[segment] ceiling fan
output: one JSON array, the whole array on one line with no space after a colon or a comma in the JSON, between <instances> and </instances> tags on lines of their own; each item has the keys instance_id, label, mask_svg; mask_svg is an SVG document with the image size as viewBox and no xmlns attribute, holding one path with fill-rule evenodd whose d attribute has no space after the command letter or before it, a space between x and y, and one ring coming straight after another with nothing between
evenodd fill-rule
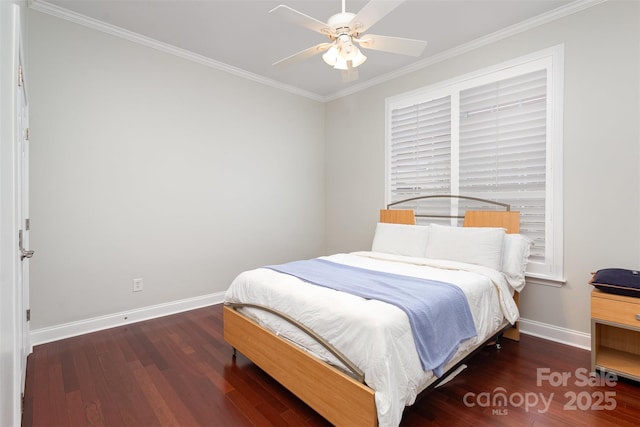
<instances>
[{"instance_id":1,"label":"ceiling fan","mask_svg":"<svg viewBox=\"0 0 640 427\"><path fill-rule=\"evenodd\" d=\"M306 59L323 52L323 60L329 65L343 72L343 81L351 81L357 79L357 67L367 59L358 47L367 49L414 56L421 55L428 42L410 39L369 34L362 34L378 21L401 4L405 0L371 0L356 14L346 12L345 5L345 0L342 0L342 12L331 16L326 23L320 21L285 5L279 5L269 12L295 24L305 27L328 37L330 41L310 47L276 62L273 66L285 66Z\"/></svg>"}]
</instances>

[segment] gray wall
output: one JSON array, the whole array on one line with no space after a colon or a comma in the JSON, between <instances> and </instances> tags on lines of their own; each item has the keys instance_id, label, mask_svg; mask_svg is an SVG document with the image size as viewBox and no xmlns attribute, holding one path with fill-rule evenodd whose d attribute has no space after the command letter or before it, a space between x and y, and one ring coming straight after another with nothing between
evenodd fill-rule
<instances>
[{"instance_id":1,"label":"gray wall","mask_svg":"<svg viewBox=\"0 0 640 427\"><path fill-rule=\"evenodd\" d=\"M29 9L28 41L31 115L31 190L32 246L38 254L31 260L31 330L224 291L238 272L268 263L321 255L324 251L324 104L254 82ZM145 291L132 293L132 278L144 278Z\"/></svg>"},{"instance_id":2,"label":"gray wall","mask_svg":"<svg viewBox=\"0 0 640 427\"><path fill-rule=\"evenodd\" d=\"M385 98L423 87L559 44L565 46L564 171L564 258L566 284L561 289L532 283L523 291L521 316L529 320L585 333L590 330L590 272L607 267L639 268L640 262L640 179L638 164L640 159L640 2L611 1L455 57L361 92L332 101L326 104L327 252L351 251L370 247L378 210L384 206L384 118Z\"/></svg>"},{"instance_id":3,"label":"gray wall","mask_svg":"<svg viewBox=\"0 0 640 427\"><path fill-rule=\"evenodd\" d=\"M522 294L522 314L526 319L576 331L589 332L589 272L611 266L636 268L640 263L640 127L640 11L638 2L610 1L324 105L30 10L28 44L31 98L32 144L32 246L39 254L32 261L32 330L170 301L224 291L238 271L263 264L329 253L370 248L378 211L384 204L384 101L388 97L435 83L559 44L565 44L564 173L564 254L566 283L561 289L531 283ZM145 292L131 293L131 279L144 277Z\"/></svg>"}]
</instances>

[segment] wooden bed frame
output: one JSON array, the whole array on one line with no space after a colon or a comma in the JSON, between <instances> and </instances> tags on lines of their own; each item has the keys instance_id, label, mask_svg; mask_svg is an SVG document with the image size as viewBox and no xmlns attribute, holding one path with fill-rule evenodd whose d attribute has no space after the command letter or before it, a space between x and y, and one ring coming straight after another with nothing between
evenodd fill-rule
<instances>
[{"instance_id":1,"label":"wooden bed frame","mask_svg":"<svg viewBox=\"0 0 640 427\"><path fill-rule=\"evenodd\" d=\"M254 321L230 306L225 306L223 311L224 321L224 339L236 350L240 352L334 425L339 426L377 426L377 414L374 394L374 390L341 370L320 360L304 350L259 325ZM464 227L503 227L510 233L519 233L519 212L511 212L507 206L507 211L467 211L464 217ZM414 210L397 210L388 208L380 211L380 222L415 224ZM516 323L516 328L507 328L503 336L519 341L519 330ZM460 362L441 377L442 380L462 362ZM519 303L518 293L513 298Z\"/></svg>"}]
</instances>

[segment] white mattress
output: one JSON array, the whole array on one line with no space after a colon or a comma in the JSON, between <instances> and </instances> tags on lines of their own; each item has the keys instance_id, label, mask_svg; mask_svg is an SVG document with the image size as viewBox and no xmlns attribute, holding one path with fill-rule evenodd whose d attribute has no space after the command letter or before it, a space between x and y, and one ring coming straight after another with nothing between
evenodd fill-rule
<instances>
[{"instance_id":1,"label":"white mattress","mask_svg":"<svg viewBox=\"0 0 640 427\"><path fill-rule=\"evenodd\" d=\"M263 305L287 314L313 330L333 345L364 372L366 384L374 390L379 426L399 426L404 407L413 403L418 393L436 379L431 371L423 371L415 346L407 315L400 309L384 302L364 299L353 295L306 283L295 277L264 268L242 272L232 283L225 295L225 302L248 303ZM455 284L461 288L468 299L478 336L462 343L450 367L505 325L505 319L513 324L518 317L518 310L512 298L513 292L500 272L485 267L448 261L415 258L371 252L357 252L349 254L338 254L323 258L335 262L368 269L437 280ZM273 314L255 309L246 308L242 310L262 325L294 342L329 363L341 365L327 350L305 334Z\"/></svg>"}]
</instances>

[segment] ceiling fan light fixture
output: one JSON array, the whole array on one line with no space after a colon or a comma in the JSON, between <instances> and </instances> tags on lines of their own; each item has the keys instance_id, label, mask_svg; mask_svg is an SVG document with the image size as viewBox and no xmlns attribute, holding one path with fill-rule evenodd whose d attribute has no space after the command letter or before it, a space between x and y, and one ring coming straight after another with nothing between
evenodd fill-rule
<instances>
[{"instance_id":1,"label":"ceiling fan light fixture","mask_svg":"<svg viewBox=\"0 0 640 427\"><path fill-rule=\"evenodd\" d=\"M337 40L337 43L331 46L322 56L325 63L339 70L348 70L349 66L356 67L365 62L367 58L353 42L351 37L343 33ZM351 65L349 65L349 61L351 61Z\"/></svg>"},{"instance_id":2,"label":"ceiling fan light fixture","mask_svg":"<svg viewBox=\"0 0 640 427\"><path fill-rule=\"evenodd\" d=\"M334 66L332 66L336 69L341 70L348 70L348 66L347 59L346 59L341 55L339 55L336 60L336 62Z\"/></svg>"},{"instance_id":3,"label":"ceiling fan light fixture","mask_svg":"<svg viewBox=\"0 0 640 427\"><path fill-rule=\"evenodd\" d=\"M333 44L322 56L322 57L325 62L326 63L332 67L336 65L336 62L339 56L339 52L337 47Z\"/></svg>"},{"instance_id":4,"label":"ceiling fan light fixture","mask_svg":"<svg viewBox=\"0 0 640 427\"><path fill-rule=\"evenodd\" d=\"M356 56L358 54L359 50L353 43L350 38L346 41L341 43L341 47L340 51L342 56L347 60L353 60Z\"/></svg>"},{"instance_id":5,"label":"ceiling fan light fixture","mask_svg":"<svg viewBox=\"0 0 640 427\"><path fill-rule=\"evenodd\" d=\"M357 49L357 53L352 61L352 67L357 67L365 62L367 58L359 49Z\"/></svg>"}]
</instances>

